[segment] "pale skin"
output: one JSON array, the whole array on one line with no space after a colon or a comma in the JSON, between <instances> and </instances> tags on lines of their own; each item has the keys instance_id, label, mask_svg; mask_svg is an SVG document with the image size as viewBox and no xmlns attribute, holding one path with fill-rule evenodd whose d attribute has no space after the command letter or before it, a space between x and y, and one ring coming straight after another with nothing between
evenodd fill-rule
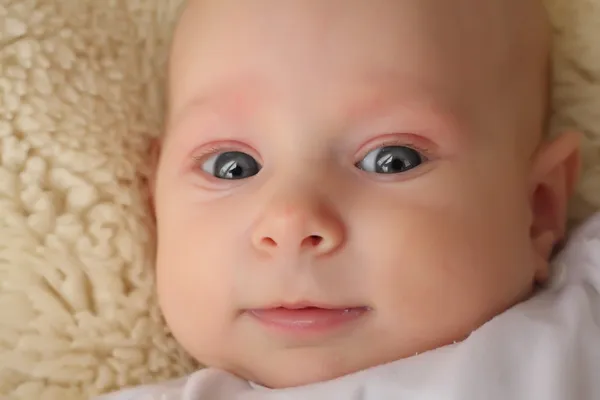
<instances>
[{"instance_id":1,"label":"pale skin","mask_svg":"<svg viewBox=\"0 0 600 400\"><path fill-rule=\"evenodd\" d=\"M168 128L161 144L153 190L158 235L157 276L161 308L174 335L190 354L205 365L220 368L268 387L281 388L327 380L461 341L485 322L529 296L549 278L549 255L565 234L566 206L579 170L578 134L566 133L553 140L543 139L546 106L548 32L541 6L536 1L422 0L191 0L176 31L170 65ZM362 310L357 318L332 330L310 335L291 335L271 329L248 312L282 304L306 304ZM232 175L215 176L215 159L233 151L244 179L229 179ZM384 171L375 168L379 149L391 149L396 163Z\"/></svg>"}]
</instances>

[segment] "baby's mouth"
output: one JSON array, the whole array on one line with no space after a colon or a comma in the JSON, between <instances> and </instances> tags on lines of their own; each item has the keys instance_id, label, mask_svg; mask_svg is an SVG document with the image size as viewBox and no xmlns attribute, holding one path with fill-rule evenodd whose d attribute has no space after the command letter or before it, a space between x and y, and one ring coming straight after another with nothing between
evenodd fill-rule
<instances>
[{"instance_id":1,"label":"baby's mouth","mask_svg":"<svg viewBox=\"0 0 600 400\"><path fill-rule=\"evenodd\" d=\"M364 316L371 309L362 306L358 307L331 308L312 306L280 306L272 308L248 310L248 313L264 325L270 328L286 331L327 331L335 329L357 320Z\"/></svg>"}]
</instances>

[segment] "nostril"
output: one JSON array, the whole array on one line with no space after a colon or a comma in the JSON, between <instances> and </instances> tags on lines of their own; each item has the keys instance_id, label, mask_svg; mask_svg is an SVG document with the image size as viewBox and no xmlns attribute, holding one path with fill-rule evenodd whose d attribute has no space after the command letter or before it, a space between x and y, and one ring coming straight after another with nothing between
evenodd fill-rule
<instances>
[{"instance_id":1,"label":"nostril","mask_svg":"<svg viewBox=\"0 0 600 400\"><path fill-rule=\"evenodd\" d=\"M277 244L272 238L268 237L264 237L261 241L264 246L269 247L277 247Z\"/></svg>"},{"instance_id":2,"label":"nostril","mask_svg":"<svg viewBox=\"0 0 600 400\"><path fill-rule=\"evenodd\" d=\"M315 247L319 245L323 240L324 239L320 236L316 235L310 235L306 240L308 245L312 246L310 247Z\"/></svg>"}]
</instances>

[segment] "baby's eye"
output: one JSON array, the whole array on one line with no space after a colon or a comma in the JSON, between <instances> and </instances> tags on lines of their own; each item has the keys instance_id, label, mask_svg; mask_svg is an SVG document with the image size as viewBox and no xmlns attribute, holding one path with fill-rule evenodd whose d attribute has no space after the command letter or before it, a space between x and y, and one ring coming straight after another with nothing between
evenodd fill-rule
<instances>
[{"instance_id":1,"label":"baby's eye","mask_svg":"<svg viewBox=\"0 0 600 400\"><path fill-rule=\"evenodd\" d=\"M236 180L245 179L256 175L260 171L261 167L253 157L243 152L232 151L216 154L205 160L201 165L202 170L207 173L212 175L217 178L227 180Z\"/></svg>"},{"instance_id":2,"label":"baby's eye","mask_svg":"<svg viewBox=\"0 0 600 400\"><path fill-rule=\"evenodd\" d=\"M388 146L375 149L368 153L356 166L360 169L368 172L380 174L396 174L404 172L414 168L422 164L423 160L422 156L416 150L403 146Z\"/></svg>"}]
</instances>

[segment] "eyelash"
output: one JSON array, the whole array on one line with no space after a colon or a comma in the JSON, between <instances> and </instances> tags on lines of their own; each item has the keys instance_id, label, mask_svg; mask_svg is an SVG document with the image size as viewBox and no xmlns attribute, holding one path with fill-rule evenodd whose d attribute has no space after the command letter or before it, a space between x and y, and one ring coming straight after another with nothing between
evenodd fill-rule
<instances>
[{"instance_id":1,"label":"eyelash","mask_svg":"<svg viewBox=\"0 0 600 400\"><path fill-rule=\"evenodd\" d=\"M391 137L383 140L379 139L373 140L363 147L364 149L360 151L358 159L359 161L363 159L372 151L376 149L381 148L395 146L400 146L409 148L418 152L422 156L424 161L429 161L431 158L431 150L420 144L417 144L418 140L416 138L396 137Z\"/></svg>"},{"instance_id":2,"label":"eyelash","mask_svg":"<svg viewBox=\"0 0 600 400\"><path fill-rule=\"evenodd\" d=\"M382 140L374 140L364 147L359 153L358 161L362 160L370 152L378 148L397 146L407 147L416 151L423 157L424 161L429 161L431 157L431 149L426 149L424 145L417 144L418 140L405 138L393 137ZM247 146L237 142L226 142L223 143L212 145L207 148L203 149L197 154L192 157L194 168L200 165L205 161L207 157L228 151L243 151L256 158L259 164L263 165L263 161L254 154L257 153ZM240 147L245 149L241 150Z\"/></svg>"},{"instance_id":3,"label":"eyelash","mask_svg":"<svg viewBox=\"0 0 600 400\"><path fill-rule=\"evenodd\" d=\"M260 161L260 158L255 156L256 152L247 146L242 144L238 142L225 142L222 143L211 145L207 148L200 150L200 152L192 157L193 162L194 166L198 166L205 161L207 157L215 155L221 153L231 151L242 151L251 155L257 159L262 166L262 161ZM239 149L243 147L243 150Z\"/></svg>"}]
</instances>

